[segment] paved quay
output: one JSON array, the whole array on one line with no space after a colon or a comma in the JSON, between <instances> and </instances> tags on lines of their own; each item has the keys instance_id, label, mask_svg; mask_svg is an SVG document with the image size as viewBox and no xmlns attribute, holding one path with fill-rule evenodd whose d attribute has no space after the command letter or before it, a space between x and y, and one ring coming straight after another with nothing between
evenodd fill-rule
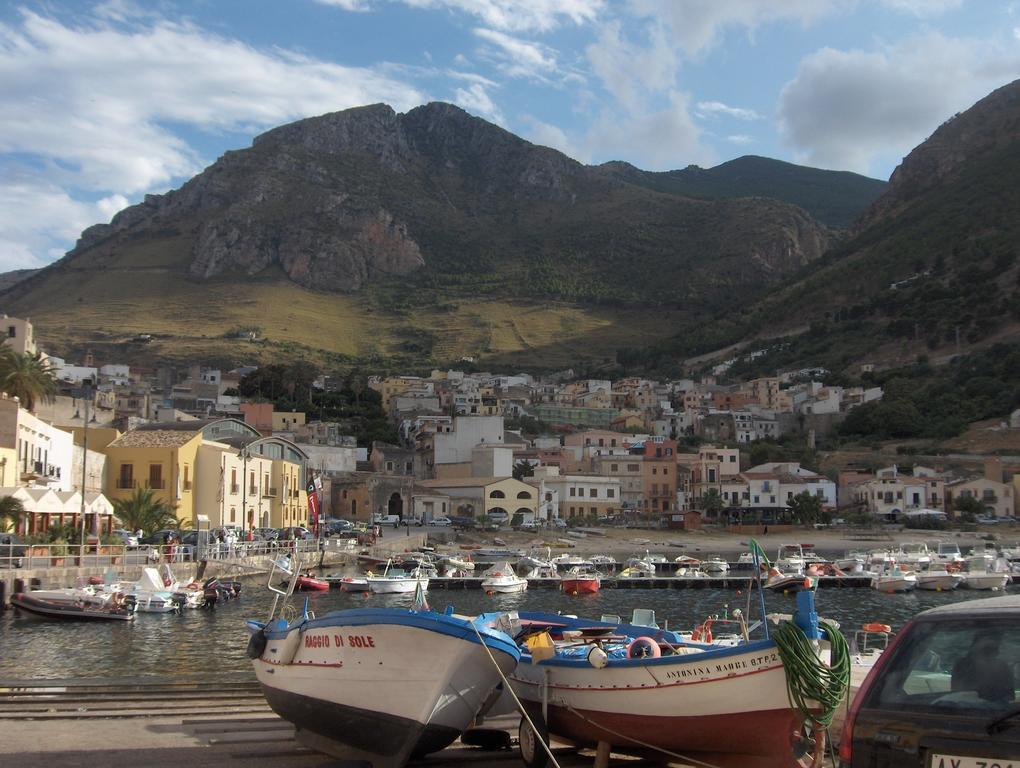
<instances>
[{"instance_id":1,"label":"paved quay","mask_svg":"<svg viewBox=\"0 0 1020 768\"><path fill-rule=\"evenodd\" d=\"M0 764L29 768L165 768L340 768L345 763L306 748L295 741L292 726L269 710L256 683L246 678L220 682L193 682L156 679L125 678L114 680L0 680ZM445 750L409 765L424 768L518 768L523 765L516 748L518 716L510 715L486 721L484 727L507 730L514 747L496 750L465 746L458 742ZM594 750L579 751L554 743L553 751L562 768L591 768L596 760ZM613 754L608 765L620 768L641 768L661 764Z\"/></svg>"}]
</instances>

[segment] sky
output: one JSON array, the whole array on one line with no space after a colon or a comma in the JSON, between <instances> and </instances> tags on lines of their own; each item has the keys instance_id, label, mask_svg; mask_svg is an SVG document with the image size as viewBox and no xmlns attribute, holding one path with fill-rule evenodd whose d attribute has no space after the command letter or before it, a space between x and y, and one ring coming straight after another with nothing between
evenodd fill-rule
<instances>
[{"instance_id":1,"label":"sky","mask_svg":"<svg viewBox=\"0 0 1020 768\"><path fill-rule=\"evenodd\" d=\"M647 170L710 167L748 153L886 179L902 158L949 117L1020 75L1020 0L138 0L72 1L8 0L0 10L0 271L44 266L66 253L83 229L152 194L178 187L228 150L247 147L257 134L287 121L382 101L401 113L429 101L447 101L538 144L554 147L587 164L622 159Z\"/></svg>"}]
</instances>

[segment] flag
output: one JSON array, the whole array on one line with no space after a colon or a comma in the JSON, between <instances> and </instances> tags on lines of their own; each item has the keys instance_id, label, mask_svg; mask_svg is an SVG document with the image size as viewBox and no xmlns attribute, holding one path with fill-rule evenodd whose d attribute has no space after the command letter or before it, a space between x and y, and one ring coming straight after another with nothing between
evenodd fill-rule
<instances>
[{"instance_id":1,"label":"flag","mask_svg":"<svg viewBox=\"0 0 1020 768\"><path fill-rule=\"evenodd\" d=\"M319 518L319 500L314 479L310 476L306 487L307 495L307 501L309 513L309 518L316 530L318 530Z\"/></svg>"},{"instance_id":2,"label":"flag","mask_svg":"<svg viewBox=\"0 0 1020 768\"><path fill-rule=\"evenodd\" d=\"M767 568L771 568L771 563L760 544L755 539L750 539L749 546L751 552L756 554L759 561L764 564Z\"/></svg>"},{"instance_id":3,"label":"flag","mask_svg":"<svg viewBox=\"0 0 1020 768\"><path fill-rule=\"evenodd\" d=\"M415 595L414 597L413 610L421 612L430 611L431 609L427 602L427 601L421 580L419 579L416 583Z\"/></svg>"}]
</instances>

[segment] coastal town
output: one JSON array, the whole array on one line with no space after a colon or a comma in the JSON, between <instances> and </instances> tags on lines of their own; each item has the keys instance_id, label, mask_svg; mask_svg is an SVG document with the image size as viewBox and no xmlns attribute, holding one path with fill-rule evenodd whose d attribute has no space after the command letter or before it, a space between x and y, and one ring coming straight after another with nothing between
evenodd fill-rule
<instances>
[{"instance_id":1,"label":"coastal town","mask_svg":"<svg viewBox=\"0 0 1020 768\"><path fill-rule=\"evenodd\" d=\"M365 376L363 398L387 420L395 439L360 442L344 422L316 419L315 394L344 386L334 378L320 375L312 384L307 410L276 411L269 397L240 397L239 386L256 366L222 370L199 366L146 368L91 357L70 363L38 349L30 320L4 316L4 345L18 355L38 356L56 380L52 397L27 405L8 395L0 401L0 496L18 498L25 512L14 533L36 538L80 526L83 512L94 534L110 536L115 528L114 504L144 490L173 509L179 528L229 528L248 538L260 529L304 526L311 530L329 518L372 525L377 519L424 525L438 518L533 526L615 523L695 530L703 525L804 523L941 524L956 519L992 525L1016 521L1020 467L996 456L918 462L876 455L870 465L821 470L813 446L858 406L882 398L882 390L826 386L822 370L791 371L743 382L721 383L715 375L672 381L575 379L569 371L552 376L436 370L427 376ZM795 446L778 460L764 447Z\"/></svg>"}]
</instances>

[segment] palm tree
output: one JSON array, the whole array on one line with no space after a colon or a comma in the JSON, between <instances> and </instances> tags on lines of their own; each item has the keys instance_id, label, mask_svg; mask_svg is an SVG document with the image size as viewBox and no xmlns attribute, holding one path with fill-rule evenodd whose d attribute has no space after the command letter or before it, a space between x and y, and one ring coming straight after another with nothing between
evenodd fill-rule
<instances>
[{"instance_id":1,"label":"palm tree","mask_svg":"<svg viewBox=\"0 0 1020 768\"><path fill-rule=\"evenodd\" d=\"M23 407L30 411L34 411L37 401L52 402L57 391L57 384L49 364L38 352L34 354L18 354L9 347L4 346L0 348L0 390L11 396L18 397Z\"/></svg>"},{"instance_id":2,"label":"palm tree","mask_svg":"<svg viewBox=\"0 0 1020 768\"><path fill-rule=\"evenodd\" d=\"M150 488L136 488L128 499L116 499L113 503L115 514L123 526L129 530L141 530L146 534L168 528L177 528L179 524L174 506L156 498L154 490Z\"/></svg>"},{"instance_id":3,"label":"palm tree","mask_svg":"<svg viewBox=\"0 0 1020 768\"><path fill-rule=\"evenodd\" d=\"M25 514L25 510L21 500L12 496L7 496L0 499L0 531L7 531L9 527L16 531Z\"/></svg>"}]
</instances>

